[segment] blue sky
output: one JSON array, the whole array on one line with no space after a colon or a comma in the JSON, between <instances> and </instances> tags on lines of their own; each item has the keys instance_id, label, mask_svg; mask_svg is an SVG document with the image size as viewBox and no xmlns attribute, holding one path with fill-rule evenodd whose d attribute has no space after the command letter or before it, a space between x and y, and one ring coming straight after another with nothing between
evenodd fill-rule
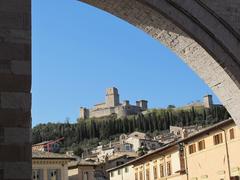
<instances>
[{"instance_id":1,"label":"blue sky","mask_svg":"<svg viewBox=\"0 0 240 180\"><path fill-rule=\"evenodd\" d=\"M79 110L80 106L90 107L95 104L104 101L106 88L114 86L118 88L121 100L129 99L132 104L139 99L148 99L150 107L165 107L170 104L180 106L197 100L201 100L204 95L212 92L197 75L174 54L168 49L152 38L140 30L125 22L100 10L74 0L32 0L33 30L33 84L32 88L33 98L32 110L33 126L39 123L54 122L64 122L68 117L71 122L76 122L76 119L79 115ZM215 95L213 101L218 102Z\"/></svg>"}]
</instances>

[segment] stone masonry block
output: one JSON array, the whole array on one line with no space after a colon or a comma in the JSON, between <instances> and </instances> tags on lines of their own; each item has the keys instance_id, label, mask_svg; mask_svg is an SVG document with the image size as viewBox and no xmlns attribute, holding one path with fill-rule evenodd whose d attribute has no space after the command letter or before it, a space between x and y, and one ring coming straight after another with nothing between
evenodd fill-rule
<instances>
[{"instance_id":1,"label":"stone masonry block","mask_svg":"<svg viewBox=\"0 0 240 180\"><path fill-rule=\"evenodd\" d=\"M31 161L32 152L31 145L30 143L26 144L22 143L21 145L19 144L0 144L0 158L1 162L16 162L27 161Z\"/></svg>"},{"instance_id":2,"label":"stone masonry block","mask_svg":"<svg viewBox=\"0 0 240 180\"><path fill-rule=\"evenodd\" d=\"M31 1L29 0L0 0L0 11L5 12L17 12L21 13L24 12L28 13L31 12Z\"/></svg>"},{"instance_id":3,"label":"stone masonry block","mask_svg":"<svg viewBox=\"0 0 240 180\"><path fill-rule=\"evenodd\" d=\"M7 179L11 179L15 180L15 179L19 180L22 179L26 180L30 180L31 174L32 174L32 170L31 163L29 162L16 162L14 163L5 163L4 172L4 178Z\"/></svg>"},{"instance_id":4,"label":"stone masonry block","mask_svg":"<svg viewBox=\"0 0 240 180\"><path fill-rule=\"evenodd\" d=\"M4 139L5 143L12 144L13 144L30 143L31 141L30 128L5 128L4 131Z\"/></svg>"},{"instance_id":5,"label":"stone masonry block","mask_svg":"<svg viewBox=\"0 0 240 180\"><path fill-rule=\"evenodd\" d=\"M9 69L5 69L0 71L5 73L0 73L0 84L4 84L6 86L0 86L0 91L5 92L29 92L31 88L31 76L29 75L11 75L9 71L10 71Z\"/></svg>"},{"instance_id":6,"label":"stone masonry block","mask_svg":"<svg viewBox=\"0 0 240 180\"><path fill-rule=\"evenodd\" d=\"M13 74L20 75L31 75L31 62L27 61L11 61L11 71Z\"/></svg>"},{"instance_id":7,"label":"stone masonry block","mask_svg":"<svg viewBox=\"0 0 240 180\"><path fill-rule=\"evenodd\" d=\"M0 60L0 73L1 73L5 74L6 72L6 74L11 72L11 62L8 60Z\"/></svg>"},{"instance_id":8,"label":"stone masonry block","mask_svg":"<svg viewBox=\"0 0 240 180\"><path fill-rule=\"evenodd\" d=\"M0 28L21 29L22 29L26 28L25 24L29 23L28 16L27 16L23 14L17 13L1 12L0 10Z\"/></svg>"},{"instance_id":9,"label":"stone masonry block","mask_svg":"<svg viewBox=\"0 0 240 180\"><path fill-rule=\"evenodd\" d=\"M18 109L28 113L31 108L31 95L27 93L17 93L15 92L11 93L5 92L0 94L1 96L1 100L0 98L1 105L0 107L4 109Z\"/></svg>"},{"instance_id":10,"label":"stone masonry block","mask_svg":"<svg viewBox=\"0 0 240 180\"><path fill-rule=\"evenodd\" d=\"M1 109L0 112L1 121L0 122L0 127L4 127L7 128L11 127L12 128L16 127L23 128L30 128L31 126L31 113L29 109L29 112L24 112L20 110L10 109Z\"/></svg>"},{"instance_id":11,"label":"stone masonry block","mask_svg":"<svg viewBox=\"0 0 240 180\"><path fill-rule=\"evenodd\" d=\"M31 57L31 48L30 44L24 44L10 43L6 43L0 42L0 67L1 65L1 61L9 61L13 60L18 61L30 61ZM4 37L4 34L3 35Z\"/></svg>"},{"instance_id":12,"label":"stone masonry block","mask_svg":"<svg viewBox=\"0 0 240 180\"><path fill-rule=\"evenodd\" d=\"M8 29L0 28L0 42L5 43L19 44L19 45L24 47L24 45L29 45L31 48L31 32L30 30L16 29Z\"/></svg>"},{"instance_id":13,"label":"stone masonry block","mask_svg":"<svg viewBox=\"0 0 240 180\"><path fill-rule=\"evenodd\" d=\"M31 75L31 62L29 61L12 61L4 60L0 60L0 73L4 74L19 75Z\"/></svg>"}]
</instances>

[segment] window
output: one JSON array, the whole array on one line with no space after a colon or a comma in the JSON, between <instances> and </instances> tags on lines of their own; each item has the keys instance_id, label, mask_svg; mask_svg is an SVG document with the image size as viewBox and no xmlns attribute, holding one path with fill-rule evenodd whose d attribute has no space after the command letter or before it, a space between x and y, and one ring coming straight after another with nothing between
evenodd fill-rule
<instances>
[{"instance_id":1,"label":"window","mask_svg":"<svg viewBox=\"0 0 240 180\"><path fill-rule=\"evenodd\" d=\"M205 140L202 140L198 142L198 150L200 151L204 149L205 149Z\"/></svg>"},{"instance_id":2,"label":"window","mask_svg":"<svg viewBox=\"0 0 240 180\"><path fill-rule=\"evenodd\" d=\"M164 177L164 165L162 164L160 164L160 177Z\"/></svg>"},{"instance_id":3,"label":"window","mask_svg":"<svg viewBox=\"0 0 240 180\"><path fill-rule=\"evenodd\" d=\"M128 167L125 167L125 173L128 173L129 170Z\"/></svg>"},{"instance_id":4,"label":"window","mask_svg":"<svg viewBox=\"0 0 240 180\"><path fill-rule=\"evenodd\" d=\"M34 169L36 170L32 170L32 180L42 180L43 178L43 171L39 169Z\"/></svg>"},{"instance_id":5,"label":"window","mask_svg":"<svg viewBox=\"0 0 240 180\"><path fill-rule=\"evenodd\" d=\"M61 180L61 174L60 170L54 169L56 170L50 169L52 170L48 170L48 180Z\"/></svg>"},{"instance_id":6,"label":"window","mask_svg":"<svg viewBox=\"0 0 240 180\"><path fill-rule=\"evenodd\" d=\"M223 142L222 133L220 133L218 134L213 136L214 145L217 145Z\"/></svg>"},{"instance_id":7,"label":"window","mask_svg":"<svg viewBox=\"0 0 240 180\"><path fill-rule=\"evenodd\" d=\"M234 129L233 128L229 130L230 137L230 141L231 140L235 138L234 132Z\"/></svg>"},{"instance_id":8,"label":"window","mask_svg":"<svg viewBox=\"0 0 240 180\"><path fill-rule=\"evenodd\" d=\"M143 180L143 172L141 170L139 173L139 179L142 180Z\"/></svg>"},{"instance_id":9,"label":"window","mask_svg":"<svg viewBox=\"0 0 240 180\"><path fill-rule=\"evenodd\" d=\"M146 180L150 180L150 174L149 169L150 168L146 169Z\"/></svg>"},{"instance_id":10,"label":"window","mask_svg":"<svg viewBox=\"0 0 240 180\"><path fill-rule=\"evenodd\" d=\"M138 172L135 172L135 180L138 180Z\"/></svg>"},{"instance_id":11,"label":"window","mask_svg":"<svg viewBox=\"0 0 240 180\"><path fill-rule=\"evenodd\" d=\"M154 179L157 179L158 177L157 171L157 167L156 164L153 168Z\"/></svg>"},{"instance_id":12,"label":"window","mask_svg":"<svg viewBox=\"0 0 240 180\"><path fill-rule=\"evenodd\" d=\"M167 174L169 177L172 173L171 164L170 160L168 163L167 161Z\"/></svg>"},{"instance_id":13,"label":"window","mask_svg":"<svg viewBox=\"0 0 240 180\"><path fill-rule=\"evenodd\" d=\"M196 145L195 144L191 144L190 146L189 144L189 154L191 154L196 152Z\"/></svg>"},{"instance_id":14,"label":"window","mask_svg":"<svg viewBox=\"0 0 240 180\"><path fill-rule=\"evenodd\" d=\"M119 176L121 174L121 170L119 168L118 173Z\"/></svg>"},{"instance_id":15,"label":"window","mask_svg":"<svg viewBox=\"0 0 240 180\"><path fill-rule=\"evenodd\" d=\"M84 172L83 176L84 174L83 180L89 180L89 177L88 172Z\"/></svg>"},{"instance_id":16,"label":"window","mask_svg":"<svg viewBox=\"0 0 240 180\"><path fill-rule=\"evenodd\" d=\"M114 171L111 171L111 177L114 177Z\"/></svg>"}]
</instances>

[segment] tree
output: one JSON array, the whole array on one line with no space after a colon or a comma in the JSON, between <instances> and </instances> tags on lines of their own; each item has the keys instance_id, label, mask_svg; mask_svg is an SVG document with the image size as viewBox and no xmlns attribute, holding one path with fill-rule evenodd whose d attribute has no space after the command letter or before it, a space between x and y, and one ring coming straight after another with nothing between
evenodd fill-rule
<instances>
[{"instance_id":1,"label":"tree","mask_svg":"<svg viewBox=\"0 0 240 180\"><path fill-rule=\"evenodd\" d=\"M81 157L83 152L85 151L79 146L78 146L76 147L75 147L73 151L74 151L74 154Z\"/></svg>"},{"instance_id":2,"label":"tree","mask_svg":"<svg viewBox=\"0 0 240 180\"><path fill-rule=\"evenodd\" d=\"M197 123L204 126L218 122L225 119L228 119L230 116L226 109L222 106L217 106L210 109L204 108L195 108L193 107L189 109L155 109L146 113L147 114L141 114L129 116L122 119L115 116L105 117L98 119L93 119L79 120L77 123L71 124L67 119L65 123L54 123L40 124L34 127L32 131L32 140L33 144L35 144L44 141L57 139L61 137L65 138L62 144L61 143L61 148L65 150L73 150L73 144L77 145L81 147L93 147L98 145L99 141L108 141L117 137L123 133L130 133L135 131L148 132L150 133L157 132L168 129L170 125L177 126L185 126L192 125Z\"/></svg>"},{"instance_id":3,"label":"tree","mask_svg":"<svg viewBox=\"0 0 240 180\"><path fill-rule=\"evenodd\" d=\"M142 156L148 153L149 150L148 149L146 146L143 146L139 147L137 152L138 154L138 156Z\"/></svg>"}]
</instances>

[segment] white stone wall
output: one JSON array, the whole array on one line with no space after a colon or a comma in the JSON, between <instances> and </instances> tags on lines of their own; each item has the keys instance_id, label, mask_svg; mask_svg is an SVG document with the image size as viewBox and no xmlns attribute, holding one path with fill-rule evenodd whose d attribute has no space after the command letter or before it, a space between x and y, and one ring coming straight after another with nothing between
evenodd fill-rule
<instances>
[{"instance_id":1,"label":"white stone wall","mask_svg":"<svg viewBox=\"0 0 240 180\"><path fill-rule=\"evenodd\" d=\"M52 170L59 169L61 172L61 180L68 180L68 170L67 163L68 161L51 160L33 160L32 167L33 170L38 169L43 170L43 180L48 180L48 170Z\"/></svg>"},{"instance_id":2,"label":"white stone wall","mask_svg":"<svg viewBox=\"0 0 240 180\"><path fill-rule=\"evenodd\" d=\"M177 152L173 152L171 155L172 170L173 173L178 172L181 170L180 162L179 158L180 160L180 156L179 151L175 151Z\"/></svg>"},{"instance_id":3,"label":"white stone wall","mask_svg":"<svg viewBox=\"0 0 240 180\"><path fill-rule=\"evenodd\" d=\"M70 169L68 170L68 174L69 180L79 180L78 173L78 168L74 168L76 169Z\"/></svg>"},{"instance_id":4,"label":"white stone wall","mask_svg":"<svg viewBox=\"0 0 240 180\"><path fill-rule=\"evenodd\" d=\"M134 180L134 170L132 165L128 166L126 166L117 170L112 171L113 175L112 177L111 175L111 171L109 174L110 180ZM125 171L126 167L128 170L128 172ZM118 171L120 171L120 174L118 174Z\"/></svg>"},{"instance_id":5,"label":"white stone wall","mask_svg":"<svg viewBox=\"0 0 240 180\"><path fill-rule=\"evenodd\" d=\"M141 145L140 144L140 140L136 138L131 137L129 138L124 142L126 142L133 145L133 149L135 152L138 151L138 150Z\"/></svg>"}]
</instances>

